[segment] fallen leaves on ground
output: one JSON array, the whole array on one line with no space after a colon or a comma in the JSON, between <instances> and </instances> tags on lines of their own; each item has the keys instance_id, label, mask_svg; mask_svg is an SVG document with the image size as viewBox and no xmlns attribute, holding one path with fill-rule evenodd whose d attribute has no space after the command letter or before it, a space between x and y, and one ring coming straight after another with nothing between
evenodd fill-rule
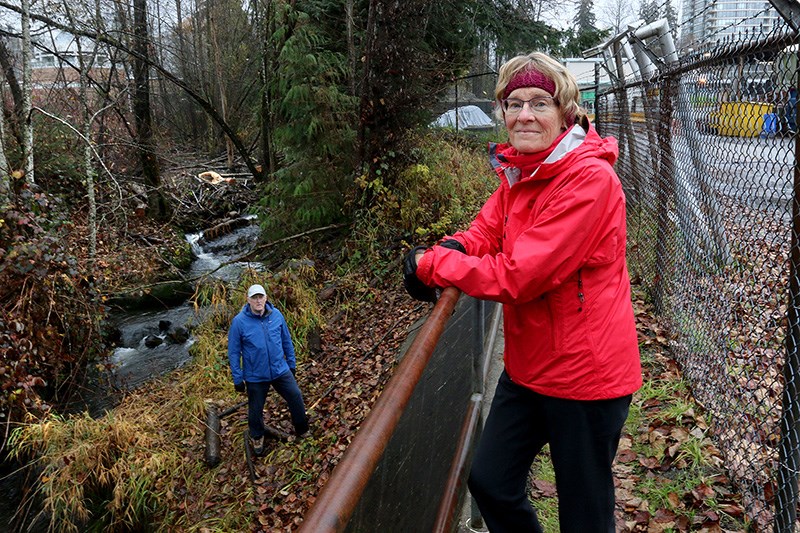
<instances>
[{"instance_id":1,"label":"fallen leaves on ground","mask_svg":"<svg viewBox=\"0 0 800 533\"><path fill-rule=\"evenodd\" d=\"M310 415L311 437L301 440L292 437L287 441L267 440L263 456L254 460L256 480L250 484L243 443L246 426L246 409L242 409L221 420L221 463L216 469L215 487L208 491L212 495L201 501L188 493L181 510L188 515L186 522L196 524L222 523L232 507L251 513L250 531L295 531L312 505L390 377L395 366L400 345L407 336L409 327L430 309L412 300L399 288L383 289L369 288L370 297L328 326L322 334L322 351L299 365L297 377ZM265 423L293 435L288 409L278 395L271 393L265 407ZM196 444L187 451L187 460L202 461L203 449L202 434L198 431ZM193 490L190 483L185 490Z\"/></svg>"},{"instance_id":2,"label":"fallen leaves on ground","mask_svg":"<svg viewBox=\"0 0 800 533\"><path fill-rule=\"evenodd\" d=\"M721 453L712 442L700 408L696 406L687 388L681 386L681 371L670 355L670 335L644 300L638 298L634 303L646 386L634 395L631 411L638 414L630 417L621 438L614 466L616 493L616 531L620 533L696 531L711 533L760 531L746 521L741 495L733 486L724 469ZM532 479L530 485L532 499L552 498L554 508L557 495L554 485L540 479Z\"/></svg>"}]
</instances>

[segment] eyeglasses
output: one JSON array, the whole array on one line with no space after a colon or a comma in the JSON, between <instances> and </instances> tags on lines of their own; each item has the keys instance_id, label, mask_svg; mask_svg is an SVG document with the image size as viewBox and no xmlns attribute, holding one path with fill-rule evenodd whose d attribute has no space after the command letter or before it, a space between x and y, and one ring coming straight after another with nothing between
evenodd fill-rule
<instances>
[{"instance_id":1,"label":"eyeglasses","mask_svg":"<svg viewBox=\"0 0 800 533\"><path fill-rule=\"evenodd\" d=\"M509 98L501 100L502 107L505 113L511 115L517 115L521 112L527 103L531 112L538 114L544 114L553 110L556 106L555 97L551 96L541 96L527 100L523 100L515 98Z\"/></svg>"}]
</instances>

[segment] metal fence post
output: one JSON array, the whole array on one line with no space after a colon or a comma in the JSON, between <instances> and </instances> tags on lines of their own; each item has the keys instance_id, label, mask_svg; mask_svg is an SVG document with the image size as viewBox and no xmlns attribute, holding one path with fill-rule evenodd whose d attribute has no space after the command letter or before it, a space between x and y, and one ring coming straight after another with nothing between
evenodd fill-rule
<instances>
[{"instance_id":1,"label":"metal fence post","mask_svg":"<svg viewBox=\"0 0 800 533\"><path fill-rule=\"evenodd\" d=\"M484 370L486 366L484 358L490 358L492 354L486 353L485 340L485 333L486 306L483 300L476 299L475 302L475 330L473 352L474 356L474 391L483 397L481 403L485 400L485 395L486 385L485 381L486 377ZM471 530L484 528L482 517L473 496L469 493L470 503L470 516L468 526ZM477 422L474 442L477 443L482 432L483 426L483 414L481 408L478 413L478 417Z\"/></svg>"},{"instance_id":2,"label":"metal fence post","mask_svg":"<svg viewBox=\"0 0 800 533\"><path fill-rule=\"evenodd\" d=\"M793 181L792 222L790 261L789 299L787 313L788 329L786 341L786 360L784 366L784 385L782 398L783 406L780 424L781 434L775 517L775 533L793 532L797 516L798 486L798 468L800 468L800 281L798 277L800 273L800 168L797 163L800 156L800 136L795 136L795 155ZM800 84L796 79L796 85Z\"/></svg>"},{"instance_id":3,"label":"metal fence post","mask_svg":"<svg viewBox=\"0 0 800 533\"><path fill-rule=\"evenodd\" d=\"M669 215L669 198L672 187L672 176L674 164L671 142L672 110L672 101L671 97L673 82L672 78L668 76L663 79L660 85L659 96L661 113L658 129L658 137L662 155L657 181L657 216L655 272L655 278L653 282L653 292L652 296L657 313L662 313L665 309L665 293L668 276L667 270L668 262L668 253L667 246L670 222Z\"/></svg>"},{"instance_id":4,"label":"metal fence post","mask_svg":"<svg viewBox=\"0 0 800 533\"><path fill-rule=\"evenodd\" d=\"M485 302L479 299L475 299L474 308L475 317L473 341L473 374L474 378L473 391L483 394L485 387L483 372L484 365L483 363L485 343Z\"/></svg>"}]
</instances>

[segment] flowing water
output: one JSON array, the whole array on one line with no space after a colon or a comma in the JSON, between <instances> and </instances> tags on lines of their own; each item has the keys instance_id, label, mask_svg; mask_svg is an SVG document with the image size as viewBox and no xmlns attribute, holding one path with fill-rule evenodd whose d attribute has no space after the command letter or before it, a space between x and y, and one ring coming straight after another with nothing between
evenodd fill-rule
<instances>
[{"instance_id":1,"label":"flowing water","mask_svg":"<svg viewBox=\"0 0 800 533\"><path fill-rule=\"evenodd\" d=\"M138 311L122 311L111 314L108 321L120 331L116 347L109 360L111 371L98 371L93 367L79 399L66 408L68 412L88 411L91 416L97 417L115 406L121 394L183 365L191 359L189 349L195 340L190 331L202 320L202 309L198 314L191 302L187 301L175 307ZM236 283L244 269L264 270L260 263L234 261L236 257L241 257L252 251L257 243L259 227L250 216L249 223L207 243L201 233L186 236L196 257L185 276L196 281L205 276L211 276L229 283ZM20 472L15 473L16 465L4 463L0 472L0 530L5 531L3 524L9 525L22 499L22 481Z\"/></svg>"},{"instance_id":2,"label":"flowing water","mask_svg":"<svg viewBox=\"0 0 800 533\"><path fill-rule=\"evenodd\" d=\"M109 380L117 389L131 389L187 363L190 359L189 349L194 342L194 338L190 333L202 319L202 309L198 314L191 302L187 301L177 307L140 312L119 314L111 317L120 334L116 349L110 359L113 369L113 379ZM260 230L257 224L249 223L207 243L201 233L186 235L195 257L186 275L189 279L197 281L204 276L211 276L229 283L236 283L245 269L263 270L263 266L259 263L235 261L236 257L240 257L253 250ZM98 407L95 401L92 411Z\"/></svg>"}]
</instances>

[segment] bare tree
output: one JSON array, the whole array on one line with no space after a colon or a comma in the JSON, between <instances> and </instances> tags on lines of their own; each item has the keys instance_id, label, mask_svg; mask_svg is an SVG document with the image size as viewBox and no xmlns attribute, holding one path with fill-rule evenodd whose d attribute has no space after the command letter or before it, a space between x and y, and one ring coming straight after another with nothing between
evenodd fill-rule
<instances>
[{"instance_id":1,"label":"bare tree","mask_svg":"<svg viewBox=\"0 0 800 533\"><path fill-rule=\"evenodd\" d=\"M23 129L23 167L27 182L33 185L34 181L33 131L32 116L32 56L30 0L21 0L22 47L23 63L23 101L22 110L24 122Z\"/></svg>"},{"instance_id":2,"label":"bare tree","mask_svg":"<svg viewBox=\"0 0 800 533\"><path fill-rule=\"evenodd\" d=\"M129 45L125 39L131 33L124 21L120 19L120 26L115 33L93 30L86 24L75 27L63 23L55 18L39 13L31 13L30 18L51 27L60 29L76 36L93 39L131 57L133 61L154 69L174 85L182 90L184 94L193 100L206 114L231 140L248 169L256 178L260 178L262 171L251 156L250 152L237 132L223 119L215 106L193 80L177 75L151 59L147 45L144 50L139 50L135 45ZM22 10L19 5L4 0L0 0L0 7L21 14Z\"/></svg>"},{"instance_id":3,"label":"bare tree","mask_svg":"<svg viewBox=\"0 0 800 533\"><path fill-rule=\"evenodd\" d=\"M95 177L94 160L92 142L93 135L92 128L93 119L91 110L90 85L90 72L94 66L98 51L99 43L93 40L91 52L85 52L82 38L76 38L76 44L78 52L79 72L79 96L78 101L81 106L82 124L83 135L86 140L83 157L88 206L89 259L92 263L96 257L97 245L97 205L95 193ZM69 2L65 1L63 5L71 24L76 25L77 21ZM102 20L99 0L95 0L95 17L97 24L102 24ZM81 15L88 17L89 13L89 6L81 5Z\"/></svg>"},{"instance_id":4,"label":"bare tree","mask_svg":"<svg viewBox=\"0 0 800 533\"><path fill-rule=\"evenodd\" d=\"M269 38L274 26L274 7L272 1L262 2L254 0L254 8L256 23L259 28L259 32L261 43L261 66L259 70L260 80L262 86L260 107L261 127L261 144L262 158L267 167L265 174L271 176L277 169L276 157L272 132L274 132L272 108L272 77L274 73L274 49Z\"/></svg>"},{"instance_id":5,"label":"bare tree","mask_svg":"<svg viewBox=\"0 0 800 533\"><path fill-rule=\"evenodd\" d=\"M23 92L19 82L14 64L14 60L6 42L5 38L0 39L0 66L3 70L4 76L11 94L14 105L13 109L13 113L6 113L5 107L3 107L4 117L11 119L11 132L16 137L19 144L23 144L21 133L19 126L23 121Z\"/></svg>"},{"instance_id":6,"label":"bare tree","mask_svg":"<svg viewBox=\"0 0 800 533\"><path fill-rule=\"evenodd\" d=\"M610 28L613 34L618 34L627 28L627 24L634 21L635 17L631 8L631 3L627 0L606 0L598 5L598 27L604 29Z\"/></svg>"},{"instance_id":7,"label":"bare tree","mask_svg":"<svg viewBox=\"0 0 800 533\"><path fill-rule=\"evenodd\" d=\"M4 115L0 109L0 207L8 203L10 199L10 191L11 193L9 165L6 157L4 143L5 136Z\"/></svg>"},{"instance_id":8,"label":"bare tree","mask_svg":"<svg viewBox=\"0 0 800 533\"><path fill-rule=\"evenodd\" d=\"M137 54L133 60L134 82L133 108L137 129L137 140L144 181L147 188L148 207L151 216L160 219L166 218L167 213L166 199L161 191L161 182L158 163L154 147L151 109L150 102L150 91L149 72L150 68L149 39L147 27L147 0L134 0L133 47Z\"/></svg>"},{"instance_id":9,"label":"bare tree","mask_svg":"<svg viewBox=\"0 0 800 533\"><path fill-rule=\"evenodd\" d=\"M229 110L225 80L226 79L224 66L222 62L218 34L218 25L214 17L210 15L209 20L209 42L213 56L214 76L216 80L222 117L224 121L229 122ZM226 153L227 165L229 169L233 169L234 165L234 156L235 150L230 138L226 138Z\"/></svg>"}]
</instances>

